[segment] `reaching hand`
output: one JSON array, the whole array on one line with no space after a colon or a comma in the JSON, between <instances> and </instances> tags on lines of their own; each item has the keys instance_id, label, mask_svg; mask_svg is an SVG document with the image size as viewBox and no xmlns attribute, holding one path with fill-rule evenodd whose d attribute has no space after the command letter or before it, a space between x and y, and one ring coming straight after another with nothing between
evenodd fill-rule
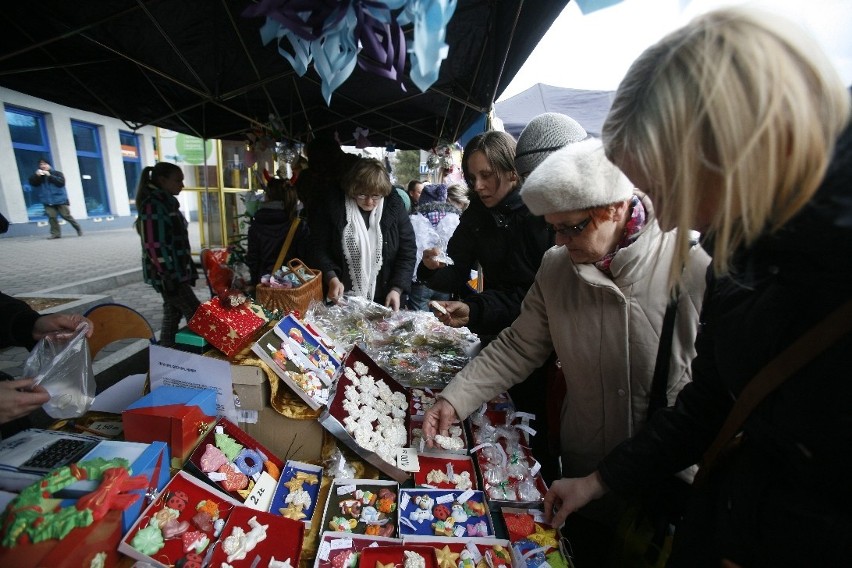
<instances>
[{"instance_id":1,"label":"reaching hand","mask_svg":"<svg viewBox=\"0 0 852 568\"><path fill-rule=\"evenodd\" d=\"M457 301L440 301L439 304L444 307L447 313L445 314L436 311L435 314L441 322L449 326L456 328L465 326L469 322L470 308L466 303Z\"/></svg>"},{"instance_id":2,"label":"reaching hand","mask_svg":"<svg viewBox=\"0 0 852 568\"><path fill-rule=\"evenodd\" d=\"M329 281L328 290L328 299L335 302L339 301L342 297L344 293L344 286L338 277L334 277Z\"/></svg>"},{"instance_id":3,"label":"reaching hand","mask_svg":"<svg viewBox=\"0 0 852 568\"><path fill-rule=\"evenodd\" d=\"M441 252L439 248L430 248L424 250L423 253L422 263L431 270L435 270L442 267L446 266L446 264L435 259Z\"/></svg>"},{"instance_id":4,"label":"reaching hand","mask_svg":"<svg viewBox=\"0 0 852 568\"><path fill-rule=\"evenodd\" d=\"M434 447L434 438L437 433L447 437L449 428L454 422L459 422L459 418L453 406L447 401L443 399L438 399L434 405L428 410L424 416L422 428L423 438L430 449Z\"/></svg>"},{"instance_id":5,"label":"reaching hand","mask_svg":"<svg viewBox=\"0 0 852 568\"><path fill-rule=\"evenodd\" d=\"M401 302L400 298L400 294L397 290L392 290L386 295L386 300L384 305L391 308L395 312L399 311Z\"/></svg>"},{"instance_id":6,"label":"reaching hand","mask_svg":"<svg viewBox=\"0 0 852 568\"><path fill-rule=\"evenodd\" d=\"M562 478L553 483L545 496L543 504L545 521L554 527L561 527L568 515L581 508L591 501L600 498L608 492L608 488L604 484L598 472L593 473L583 478Z\"/></svg>"},{"instance_id":7,"label":"reaching hand","mask_svg":"<svg viewBox=\"0 0 852 568\"><path fill-rule=\"evenodd\" d=\"M28 378L9 381L0 381L0 424L8 422L27 415L43 405L50 400L50 396L44 388L40 386L33 387L34 379Z\"/></svg>"},{"instance_id":8,"label":"reaching hand","mask_svg":"<svg viewBox=\"0 0 852 568\"><path fill-rule=\"evenodd\" d=\"M94 324L88 319L79 314L60 314L51 314L42 316L37 319L33 328L32 335L33 339L38 340L42 339L48 334L56 332L62 332L61 334L70 337L82 323L88 323L88 329L86 333L87 338L91 337L94 330Z\"/></svg>"}]
</instances>

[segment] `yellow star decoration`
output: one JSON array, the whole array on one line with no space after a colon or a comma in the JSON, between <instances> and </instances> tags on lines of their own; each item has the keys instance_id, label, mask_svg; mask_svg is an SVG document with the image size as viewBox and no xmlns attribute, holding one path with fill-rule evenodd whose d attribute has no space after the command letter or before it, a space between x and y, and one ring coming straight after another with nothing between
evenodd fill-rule
<instances>
[{"instance_id":1,"label":"yellow star decoration","mask_svg":"<svg viewBox=\"0 0 852 568\"><path fill-rule=\"evenodd\" d=\"M287 487L290 492L294 492L303 488L303 481L297 477L295 477L284 483L284 486Z\"/></svg>"},{"instance_id":2,"label":"yellow star decoration","mask_svg":"<svg viewBox=\"0 0 852 568\"><path fill-rule=\"evenodd\" d=\"M446 544L442 549L436 549L436 551L439 568L455 568L459 565L457 561L460 555L461 554L452 552Z\"/></svg>"},{"instance_id":3,"label":"yellow star decoration","mask_svg":"<svg viewBox=\"0 0 852 568\"><path fill-rule=\"evenodd\" d=\"M557 547L556 529L545 530L541 525L535 523L535 533L525 537L529 540L545 547Z\"/></svg>"},{"instance_id":4,"label":"yellow star decoration","mask_svg":"<svg viewBox=\"0 0 852 568\"><path fill-rule=\"evenodd\" d=\"M394 568L394 563L392 562L387 564L383 564L383 563L377 561L375 567L376 568Z\"/></svg>"},{"instance_id":5,"label":"yellow star decoration","mask_svg":"<svg viewBox=\"0 0 852 568\"><path fill-rule=\"evenodd\" d=\"M318 481L317 475L299 471L295 475L296 479L300 479L302 481L311 485L315 485Z\"/></svg>"},{"instance_id":6,"label":"yellow star decoration","mask_svg":"<svg viewBox=\"0 0 852 568\"><path fill-rule=\"evenodd\" d=\"M296 505L291 505L284 508L280 508L279 511L282 516L295 520L300 520L306 517L306 515L303 511L303 507Z\"/></svg>"},{"instance_id":7,"label":"yellow star decoration","mask_svg":"<svg viewBox=\"0 0 852 568\"><path fill-rule=\"evenodd\" d=\"M241 490L237 490L237 492L245 501L249 496L255 484L254 480L249 479L249 484L246 488Z\"/></svg>"}]
</instances>

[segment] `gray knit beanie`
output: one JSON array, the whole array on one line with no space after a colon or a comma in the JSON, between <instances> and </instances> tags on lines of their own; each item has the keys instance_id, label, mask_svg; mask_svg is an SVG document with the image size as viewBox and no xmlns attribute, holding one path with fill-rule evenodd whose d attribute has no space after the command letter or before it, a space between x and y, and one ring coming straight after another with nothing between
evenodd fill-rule
<instances>
[{"instance_id":1,"label":"gray knit beanie","mask_svg":"<svg viewBox=\"0 0 852 568\"><path fill-rule=\"evenodd\" d=\"M521 190L522 200L533 214L538 215L582 210L607 205L628 199L633 195L633 185L617 166L608 160L600 140L592 138L584 141L572 144L554 152L525 180Z\"/></svg>"},{"instance_id":2,"label":"gray knit beanie","mask_svg":"<svg viewBox=\"0 0 852 568\"><path fill-rule=\"evenodd\" d=\"M537 116L528 123L519 136L516 148L515 163L517 171L523 176L529 175L546 157L556 150L569 144L586 139L588 135L584 128L575 120L564 114L548 112Z\"/></svg>"}]
</instances>

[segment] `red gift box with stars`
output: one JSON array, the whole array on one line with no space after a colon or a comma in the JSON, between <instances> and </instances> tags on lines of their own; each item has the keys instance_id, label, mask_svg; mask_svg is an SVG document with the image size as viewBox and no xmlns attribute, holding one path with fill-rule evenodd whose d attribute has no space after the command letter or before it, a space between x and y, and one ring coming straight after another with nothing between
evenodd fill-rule
<instances>
[{"instance_id":1,"label":"red gift box with stars","mask_svg":"<svg viewBox=\"0 0 852 568\"><path fill-rule=\"evenodd\" d=\"M246 348L250 345L257 331L265 326L267 320L261 307L248 301L235 306L224 305L218 297L201 304L187 326L226 355L232 357Z\"/></svg>"}]
</instances>

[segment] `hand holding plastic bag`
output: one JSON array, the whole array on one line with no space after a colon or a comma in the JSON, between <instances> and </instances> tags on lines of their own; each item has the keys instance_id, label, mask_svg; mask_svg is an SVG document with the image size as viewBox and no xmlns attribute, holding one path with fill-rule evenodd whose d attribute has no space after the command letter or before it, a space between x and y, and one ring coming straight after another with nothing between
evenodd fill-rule
<instances>
[{"instance_id":1,"label":"hand holding plastic bag","mask_svg":"<svg viewBox=\"0 0 852 568\"><path fill-rule=\"evenodd\" d=\"M43 407L48 415L57 419L66 419L82 416L90 407L94 400L96 385L86 336L89 330L89 324L85 322L78 326L73 333L64 332L50 333L38 342L26 361L22 375L36 379L34 385L41 385L51 395L51 399Z\"/></svg>"}]
</instances>

